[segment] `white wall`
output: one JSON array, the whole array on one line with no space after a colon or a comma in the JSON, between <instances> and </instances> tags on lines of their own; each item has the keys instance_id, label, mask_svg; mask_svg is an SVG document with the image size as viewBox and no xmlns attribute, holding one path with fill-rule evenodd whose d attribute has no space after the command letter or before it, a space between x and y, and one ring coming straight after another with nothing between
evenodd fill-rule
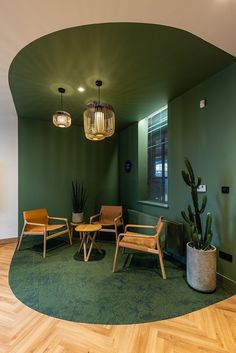
<instances>
[{"instance_id":1,"label":"white wall","mask_svg":"<svg viewBox=\"0 0 236 353\"><path fill-rule=\"evenodd\" d=\"M194 0L148 0L144 1L138 0L69 0L65 1L47 0L0 0L0 115L0 238L12 237L17 235L18 205L18 158L17 135L17 118L8 83L8 73L10 65L15 55L27 44L42 36L60 29L86 24L110 22L135 22L164 24L187 30L213 43L228 52L236 55L236 42L234 38L236 27L235 17L236 13L236 2L232 0L205 0L202 7L203 2Z\"/></svg>"},{"instance_id":2,"label":"white wall","mask_svg":"<svg viewBox=\"0 0 236 353\"><path fill-rule=\"evenodd\" d=\"M14 237L18 234L17 227L18 201L18 153L17 122L16 115L13 111L13 114L3 115L1 109L0 124L1 127L0 132L0 238Z\"/></svg>"}]
</instances>

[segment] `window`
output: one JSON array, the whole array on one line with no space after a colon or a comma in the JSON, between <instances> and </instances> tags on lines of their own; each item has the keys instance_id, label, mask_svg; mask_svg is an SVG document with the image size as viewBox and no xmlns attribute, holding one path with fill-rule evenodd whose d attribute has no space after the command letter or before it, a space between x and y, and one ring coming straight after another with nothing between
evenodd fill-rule
<instances>
[{"instance_id":1,"label":"window","mask_svg":"<svg viewBox=\"0 0 236 353\"><path fill-rule=\"evenodd\" d=\"M167 204L168 200L168 136L167 132L168 124L168 110L166 106L148 117L148 142L147 146L148 154L148 200L153 201L158 203Z\"/></svg>"}]
</instances>

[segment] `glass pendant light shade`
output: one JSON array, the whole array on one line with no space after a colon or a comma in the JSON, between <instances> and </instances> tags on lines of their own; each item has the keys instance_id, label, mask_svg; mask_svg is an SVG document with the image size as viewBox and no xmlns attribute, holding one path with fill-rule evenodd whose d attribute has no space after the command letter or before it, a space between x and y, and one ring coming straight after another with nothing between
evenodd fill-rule
<instances>
[{"instance_id":1,"label":"glass pendant light shade","mask_svg":"<svg viewBox=\"0 0 236 353\"><path fill-rule=\"evenodd\" d=\"M84 112L84 129L86 135L90 135L94 137L99 140L113 135L115 130L115 115L112 107L107 104L102 104L92 103L87 106Z\"/></svg>"},{"instance_id":2,"label":"glass pendant light shade","mask_svg":"<svg viewBox=\"0 0 236 353\"><path fill-rule=\"evenodd\" d=\"M85 133L86 138L92 141L100 141L105 139L105 137L101 135L96 135L98 136L94 135Z\"/></svg>"},{"instance_id":3,"label":"glass pendant light shade","mask_svg":"<svg viewBox=\"0 0 236 353\"><path fill-rule=\"evenodd\" d=\"M53 116L53 124L58 127L63 128L67 128L71 126L71 116L68 112L64 111L63 110L63 96L62 96L65 92L65 89L60 87L59 89L58 87L58 92L61 94L61 110L56 112Z\"/></svg>"},{"instance_id":4,"label":"glass pendant light shade","mask_svg":"<svg viewBox=\"0 0 236 353\"><path fill-rule=\"evenodd\" d=\"M69 128L67 127L71 126L71 116L68 112L62 111L57 111L53 116L53 124L58 127L63 128Z\"/></svg>"},{"instance_id":5,"label":"glass pendant light shade","mask_svg":"<svg viewBox=\"0 0 236 353\"><path fill-rule=\"evenodd\" d=\"M99 93L99 103L96 102L88 104L84 112L84 125L85 135L87 139L95 141L99 141L105 139L103 138L109 137L113 135L115 130L115 114L113 109L111 105L103 103L100 103L100 90ZM102 81L96 81L96 85L100 88Z\"/></svg>"}]
</instances>

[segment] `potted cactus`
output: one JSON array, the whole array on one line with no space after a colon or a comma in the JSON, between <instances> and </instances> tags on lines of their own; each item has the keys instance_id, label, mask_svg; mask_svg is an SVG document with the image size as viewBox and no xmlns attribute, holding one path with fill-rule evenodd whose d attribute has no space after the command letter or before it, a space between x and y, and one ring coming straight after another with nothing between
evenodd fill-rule
<instances>
[{"instance_id":1,"label":"potted cactus","mask_svg":"<svg viewBox=\"0 0 236 353\"><path fill-rule=\"evenodd\" d=\"M191 190L191 194L193 206L189 205L188 208L188 214L184 211L181 212L182 216L189 226L190 234L190 240L187 244L187 281L190 286L195 289L202 292L213 292L216 287L216 247L211 244L212 236L212 232L211 228L212 222L212 217L211 213L207 213L206 218L205 227L203 227L201 218L205 210L207 202L207 197L205 194L199 203L198 194L198 188L201 184L201 178L195 176L192 166L188 158L185 158L185 164L187 171L182 170L182 176L186 184Z\"/></svg>"}]
</instances>

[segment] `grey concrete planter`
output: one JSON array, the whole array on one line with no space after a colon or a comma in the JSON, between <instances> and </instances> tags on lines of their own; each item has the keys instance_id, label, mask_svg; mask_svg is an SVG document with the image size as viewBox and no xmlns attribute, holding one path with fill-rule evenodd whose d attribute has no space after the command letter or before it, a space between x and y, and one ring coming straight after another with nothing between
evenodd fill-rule
<instances>
[{"instance_id":1,"label":"grey concrete planter","mask_svg":"<svg viewBox=\"0 0 236 353\"><path fill-rule=\"evenodd\" d=\"M72 211L72 222L75 223L82 223L83 221L83 212L81 213L73 213Z\"/></svg>"},{"instance_id":2,"label":"grey concrete planter","mask_svg":"<svg viewBox=\"0 0 236 353\"><path fill-rule=\"evenodd\" d=\"M203 292L213 292L216 288L216 246L211 245L212 249L205 251L196 249L191 246L191 241L187 245L187 283L194 289Z\"/></svg>"}]
</instances>

